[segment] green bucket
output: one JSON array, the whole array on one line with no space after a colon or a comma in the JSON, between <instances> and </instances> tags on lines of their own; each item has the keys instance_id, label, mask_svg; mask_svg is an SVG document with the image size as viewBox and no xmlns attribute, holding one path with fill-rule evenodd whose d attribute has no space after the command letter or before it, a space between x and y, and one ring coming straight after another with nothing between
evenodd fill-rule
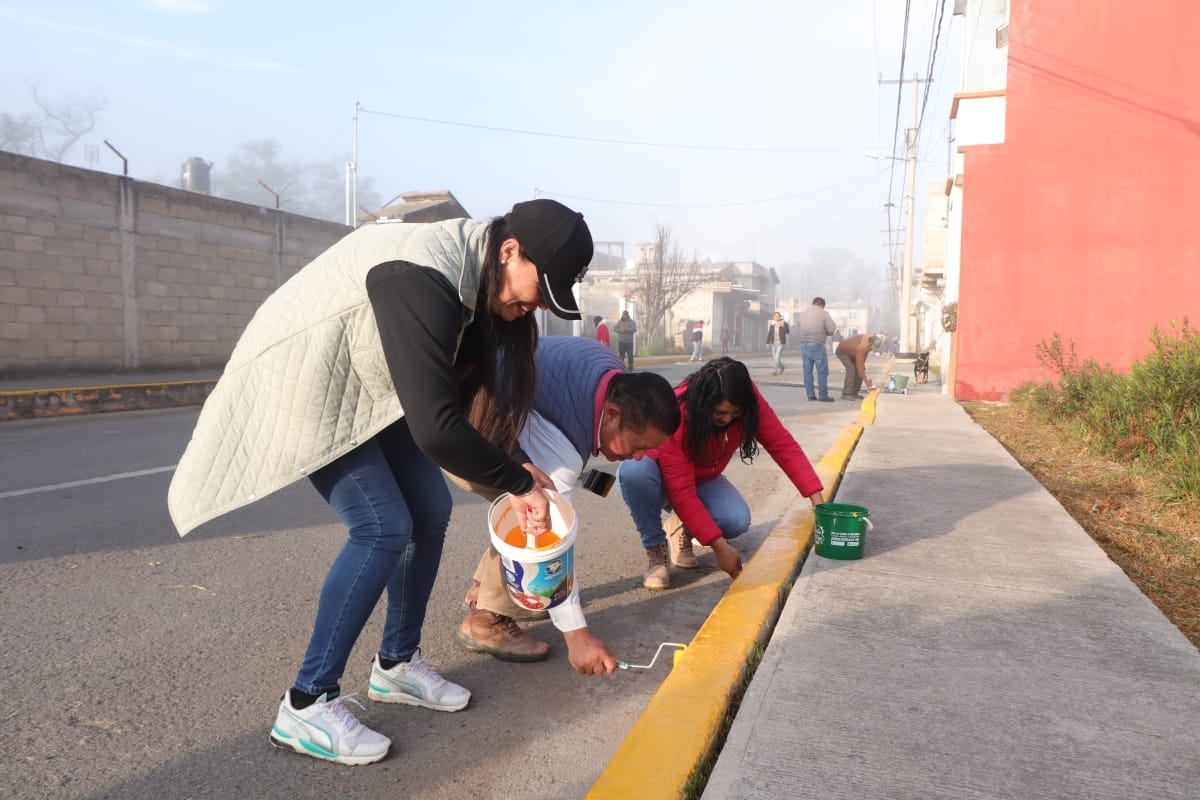
<instances>
[{"instance_id":1,"label":"green bucket","mask_svg":"<svg viewBox=\"0 0 1200 800\"><path fill-rule=\"evenodd\" d=\"M866 531L872 527L869 518L869 510L862 506L834 503L823 503L815 506L814 538L816 554L828 558L842 560L854 560L862 557Z\"/></svg>"}]
</instances>

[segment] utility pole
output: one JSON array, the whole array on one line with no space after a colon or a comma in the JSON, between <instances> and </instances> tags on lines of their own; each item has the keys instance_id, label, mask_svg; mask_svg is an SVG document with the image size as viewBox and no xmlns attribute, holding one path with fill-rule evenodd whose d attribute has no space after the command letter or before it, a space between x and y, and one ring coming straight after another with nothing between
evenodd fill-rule
<instances>
[{"instance_id":1,"label":"utility pole","mask_svg":"<svg viewBox=\"0 0 1200 800\"><path fill-rule=\"evenodd\" d=\"M360 102L355 100L353 122L352 160L346 164L346 197L345 224L352 227L356 227L357 207L358 136Z\"/></svg>"},{"instance_id":2,"label":"utility pole","mask_svg":"<svg viewBox=\"0 0 1200 800\"><path fill-rule=\"evenodd\" d=\"M913 352L915 328L911 298L911 291L913 279L914 212L915 200L915 182L917 162L917 146L919 115L919 96L920 83L931 83L931 78L921 79L918 73L914 73L911 79L913 87L913 120L911 128L906 129L907 160L905 199L906 203L905 218L905 251L901 278L899 315L901 352L908 353ZM909 82L902 78L898 81L880 81L881 84L895 84Z\"/></svg>"},{"instance_id":3,"label":"utility pole","mask_svg":"<svg viewBox=\"0 0 1200 800\"><path fill-rule=\"evenodd\" d=\"M915 114L916 110L914 105L914 127L905 131L908 142L908 161L906 183L905 249L902 276L900 309L901 315L901 351L906 353L913 352L913 323L911 299L911 288L913 277L914 211L915 191L916 151L917 132Z\"/></svg>"}]
</instances>

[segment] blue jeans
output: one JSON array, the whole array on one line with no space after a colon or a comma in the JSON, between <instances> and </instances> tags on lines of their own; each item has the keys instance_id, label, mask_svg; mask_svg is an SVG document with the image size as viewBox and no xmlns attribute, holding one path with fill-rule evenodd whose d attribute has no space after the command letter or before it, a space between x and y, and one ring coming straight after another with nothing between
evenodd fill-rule
<instances>
[{"instance_id":1,"label":"blue jeans","mask_svg":"<svg viewBox=\"0 0 1200 800\"><path fill-rule=\"evenodd\" d=\"M337 688L354 644L386 588L387 608L380 657L406 661L417 650L428 601L435 581L452 506L451 496L440 469L415 445L406 420L401 420L349 453L313 474L309 479L349 529L349 537L327 575L319 599L315 624L303 663L293 686L302 692L318 695Z\"/></svg>"},{"instance_id":2,"label":"blue jeans","mask_svg":"<svg viewBox=\"0 0 1200 800\"><path fill-rule=\"evenodd\" d=\"M652 458L622 461L618 469L618 487L634 521L644 547L651 548L662 544L666 537L662 524L662 511L669 508L666 491L658 463ZM750 527L751 513L747 503L730 481L722 475L696 486L697 495L720 529L724 538L732 539L746 532Z\"/></svg>"},{"instance_id":3,"label":"blue jeans","mask_svg":"<svg viewBox=\"0 0 1200 800\"><path fill-rule=\"evenodd\" d=\"M781 372L784 368L781 358L784 348L783 344L776 342L771 344L773 367L776 372Z\"/></svg>"},{"instance_id":4,"label":"blue jeans","mask_svg":"<svg viewBox=\"0 0 1200 800\"><path fill-rule=\"evenodd\" d=\"M825 345L805 342L800 345L803 362L803 373L805 390L808 398L818 397L823 398L828 397L828 375L829 371L828 354ZM813 376L814 366L816 372L818 392L814 393Z\"/></svg>"}]
</instances>

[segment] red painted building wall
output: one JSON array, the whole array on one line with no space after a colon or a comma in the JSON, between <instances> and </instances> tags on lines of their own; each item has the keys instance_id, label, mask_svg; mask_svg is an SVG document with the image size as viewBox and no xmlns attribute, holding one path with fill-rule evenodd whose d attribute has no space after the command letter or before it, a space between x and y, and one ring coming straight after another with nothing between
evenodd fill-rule
<instances>
[{"instance_id":1,"label":"red painted building wall","mask_svg":"<svg viewBox=\"0 0 1200 800\"><path fill-rule=\"evenodd\" d=\"M1035 345L1057 333L1080 354L1124 371L1150 349L1148 333L1190 315L1192 327L1200 327L1200 7L1192 0L1163 0L1153 3L1012 1L1009 38L1005 143L963 148L963 219L958 331L955 350L954 395L960 399L999 399L1024 382L1053 379L1036 361Z\"/></svg>"}]
</instances>

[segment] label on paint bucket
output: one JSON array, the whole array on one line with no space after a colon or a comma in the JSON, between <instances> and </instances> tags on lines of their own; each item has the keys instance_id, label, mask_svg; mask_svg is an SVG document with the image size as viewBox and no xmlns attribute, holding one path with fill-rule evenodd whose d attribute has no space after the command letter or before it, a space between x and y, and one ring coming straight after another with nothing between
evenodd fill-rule
<instances>
[{"instance_id":1,"label":"label on paint bucket","mask_svg":"<svg viewBox=\"0 0 1200 800\"><path fill-rule=\"evenodd\" d=\"M516 560L501 556L501 561L505 583L513 600L522 607L533 610L547 609L559 605L570 595L573 588L573 549L569 549L551 561L538 563Z\"/></svg>"},{"instance_id":2,"label":"label on paint bucket","mask_svg":"<svg viewBox=\"0 0 1200 800\"><path fill-rule=\"evenodd\" d=\"M865 530L871 527L868 517L869 511L865 507L842 504L827 503L817 505L814 509L814 541L817 555L835 559L850 560L861 558L865 539Z\"/></svg>"}]
</instances>

